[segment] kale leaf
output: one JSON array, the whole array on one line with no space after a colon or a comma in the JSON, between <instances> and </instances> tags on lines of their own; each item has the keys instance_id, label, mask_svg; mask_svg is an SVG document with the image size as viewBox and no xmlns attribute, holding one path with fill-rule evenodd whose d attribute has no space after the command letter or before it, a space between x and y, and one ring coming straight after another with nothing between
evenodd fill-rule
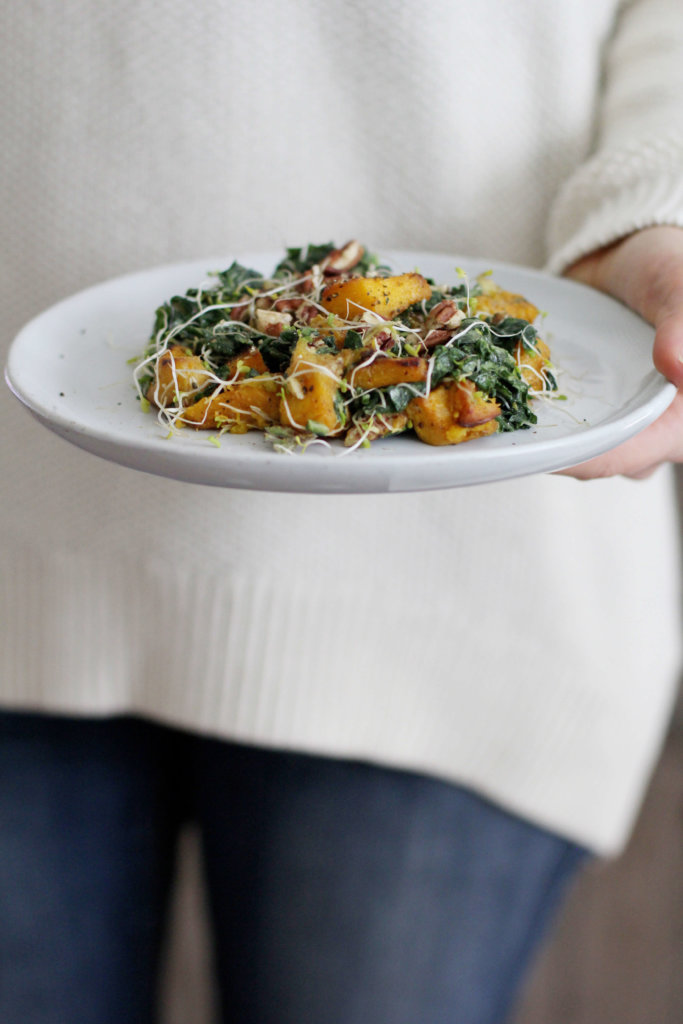
<instances>
[{"instance_id":1,"label":"kale leaf","mask_svg":"<svg viewBox=\"0 0 683 1024\"><path fill-rule=\"evenodd\" d=\"M289 274L299 276L321 261L336 248L333 242L315 245L311 244L302 248L286 248L287 256L276 266L274 276L280 278Z\"/></svg>"},{"instance_id":2,"label":"kale leaf","mask_svg":"<svg viewBox=\"0 0 683 1024\"><path fill-rule=\"evenodd\" d=\"M284 373L289 365L293 351L299 337L299 332L294 328L285 328L278 337L266 335L261 336L258 342L259 350L268 370L272 373Z\"/></svg>"},{"instance_id":3,"label":"kale leaf","mask_svg":"<svg viewBox=\"0 0 683 1024\"><path fill-rule=\"evenodd\" d=\"M451 346L439 346L434 350L431 386L434 387L444 380L466 378L472 381L477 389L497 401L501 407L501 414L498 419L501 432L528 427L538 421L529 404L529 387L522 377L513 356L499 344L489 324L471 318L462 322L461 329L468 329Z\"/></svg>"},{"instance_id":4,"label":"kale leaf","mask_svg":"<svg viewBox=\"0 0 683 1024\"><path fill-rule=\"evenodd\" d=\"M526 320L510 316L506 316L497 322L493 317L488 317L488 323L493 327L493 332L496 337L496 343L510 351L514 349L520 340L524 348L528 350L535 350L538 339L538 333L531 323Z\"/></svg>"},{"instance_id":5,"label":"kale leaf","mask_svg":"<svg viewBox=\"0 0 683 1024\"><path fill-rule=\"evenodd\" d=\"M354 350L361 349L363 345L362 335L357 331L351 329L346 332L342 348Z\"/></svg>"},{"instance_id":6,"label":"kale leaf","mask_svg":"<svg viewBox=\"0 0 683 1024\"><path fill-rule=\"evenodd\" d=\"M223 271L219 271L216 275L220 283L220 289L215 290L221 292L221 301L230 301L230 298L235 299L242 295L245 290L245 286L260 288L264 280L263 275L234 261L230 267Z\"/></svg>"},{"instance_id":7,"label":"kale leaf","mask_svg":"<svg viewBox=\"0 0 683 1024\"><path fill-rule=\"evenodd\" d=\"M425 385L422 381L417 383L393 385L388 387L360 393L350 404L350 410L352 417L365 419L375 413L382 413L387 414L403 412L411 400L425 394Z\"/></svg>"},{"instance_id":8,"label":"kale leaf","mask_svg":"<svg viewBox=\"0 0 683 1024\"><path fill-rule=\"evenodd\" d=\"M216 273L219 284L207 290L190 289L183 295L174 296L156 310L152 342L161 330L172 335L173 343L185 346L195 354L205 351L214 351L227 358L236 354L250 343L248 337L243 343L240 336L247 333L240 323L230 321L230 309L214 308L236 302L242 297L251 295L251 290L262 286L264 278L257 272L234 261L228 269Z\"/></svg>"}]
</instances>

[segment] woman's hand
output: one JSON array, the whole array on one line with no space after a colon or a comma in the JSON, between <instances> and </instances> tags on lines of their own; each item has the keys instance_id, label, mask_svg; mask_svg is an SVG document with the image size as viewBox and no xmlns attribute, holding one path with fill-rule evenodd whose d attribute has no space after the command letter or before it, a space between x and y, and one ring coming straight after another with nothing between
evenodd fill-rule
<instances>
[{"instance_id":1,"label":"woman's hand","mask_svg":"<svg viewBox=\"0 0 683 1024\"><path fill-rule=\"evenodd\" d=\"M656 328L653 355L655 367L679 389L673 403L663 415L642 433L611 451L563 472L580 479L620 475L636 478L646 477L664 462L683 462L683 227L653 227L638 231L613 245L584 257L566 271L566 275L609 294L629 306Z\"/></svg>"}]
</instances>

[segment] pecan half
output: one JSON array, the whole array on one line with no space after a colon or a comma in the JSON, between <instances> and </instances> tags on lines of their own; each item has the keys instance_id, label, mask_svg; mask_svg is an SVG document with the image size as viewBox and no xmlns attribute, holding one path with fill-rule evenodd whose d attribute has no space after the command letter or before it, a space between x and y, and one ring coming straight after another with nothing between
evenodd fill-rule
<instances>
[{"instance_id":1,"label":"pecan half","mask_svg":"<svg viewBox=\"0 0 683 1024\"><path fill-rule=\"evenodd\" d=\"M325 276L332 276L345 273L354 268L360 261L364 255L365 249L358 241L352 240L340 248L335 250L322 260L320 265Z\"/></svg>"}]
</instances>

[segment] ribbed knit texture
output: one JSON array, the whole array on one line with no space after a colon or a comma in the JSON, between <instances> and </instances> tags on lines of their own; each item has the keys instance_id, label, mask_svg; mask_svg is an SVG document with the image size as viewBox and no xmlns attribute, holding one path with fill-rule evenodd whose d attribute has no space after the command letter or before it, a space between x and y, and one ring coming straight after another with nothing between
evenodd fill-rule
<instances>
[{"instance_id":1,"label":"ribbed knit texture","mask_svg":"<svg viewBox=\"0 0 683 1024\"><path fill-rule=\"evenodd\" d=\"M604 90L598 118L596 151L564 184L550 220L549 239L553 251L547 268L558 272L593 249L611 243L635 230L659 224L683 225L683 7L675 0L627 0L621 2L604 63Z\"/></svg>"},{"instance_id":2,"label":"ribbed knit texture","mask_svg":"<svg viewBox=\"0 0 683 1024\"><path fill-rule=\"evenodd\" d=\"M465 783L532 819L600 850L617 850L626 837L661 740L678 667L676 524L669 476L662 472L643 485L615 479L587 486L550 476L439 494L332 498L223 492L135 474L71 448L33 423L8 394L1 395L3 522L0 580L0 692L5 705L101 715L128 709L212 735L406 767ZM114 7L71 0L57 6L44 1L8 9L0 93L10 99L2 123L9 189L0 207L3 337L6 343L23 321L56 299L109 275L172 259L357 236L376 246L433 249L541 265L547 257L542 236L550 218L555 267L610 236L649 222L681 223L677 133L643 139L639 90L627 91L651 18L637 16L655 3L577 2L568 4L437 1L420 11L402 2L255 3L196 9L182 0L123 0ZM659 0L660 14L680 41L680 6ZM676 107L665 77L647 107ZM596 105L604 53L609 71L604 113ZM603 148L589 157L597 120Z\"/></svg>"}]
</instances>

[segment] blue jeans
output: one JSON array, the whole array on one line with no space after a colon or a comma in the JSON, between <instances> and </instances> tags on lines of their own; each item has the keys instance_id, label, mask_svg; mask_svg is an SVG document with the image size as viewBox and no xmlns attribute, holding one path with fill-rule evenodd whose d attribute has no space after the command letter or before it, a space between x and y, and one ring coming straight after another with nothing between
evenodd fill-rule
<instances>
[{"instance_id":1,"label":"blue jeans","mask_svg":"<svg viewBox=\"0 0 683 1024\"><path fill-rule=\"evenodd\" d=\"M224 1021L245 1024L503 1024L523 972L561 893L585 854L580 848L509 814L464 789L421 776L363 764L260 749L199 737L138 719L81 720L11 713L0 715L0 1022L9 1024L148 1024L155 1019L157 976L178 829L194 818L201 832Z\"/></svg>"}]
</instances>

